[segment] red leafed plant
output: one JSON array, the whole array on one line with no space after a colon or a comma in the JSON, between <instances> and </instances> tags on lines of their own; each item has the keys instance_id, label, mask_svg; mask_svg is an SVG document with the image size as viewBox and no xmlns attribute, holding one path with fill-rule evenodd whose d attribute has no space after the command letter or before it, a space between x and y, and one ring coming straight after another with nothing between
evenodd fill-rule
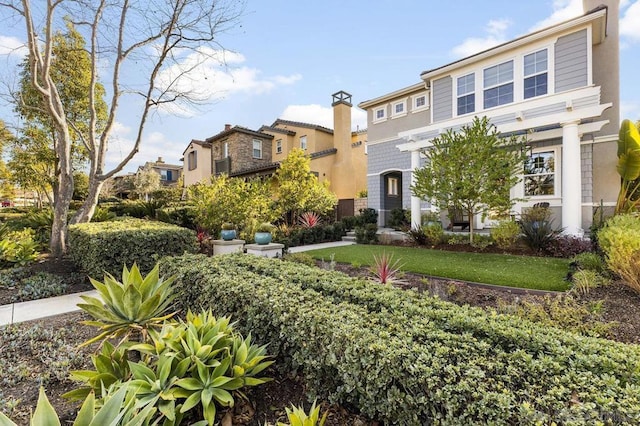
<instances>
[{"instance_id":1,"label":"red leafed plant","mask_svg":"<svg viewBox=\"0 0 640 426\"><path fill-rule=\"evenodd\" d=\"M302 227L307 228L312 228L320 224L320 216L316 213L312 211L308 211L301 214L299 218L299 223Z\"/></svg>"},{"instance_id":2,"label":"red leafed plant","mask_svg":"<svg viewBox=\"0 0 640 426\"><path fill-rule=\"evenodd\" d=\"M374 275L372 279L380 284L389 285L396 283L396 284L404 282L400 277L401 273L400 268L404 265L400 263L400 259L393 260L393 254L388 254L384 252L379 256L374 255L374 260L375 264L371 267L371 271Z\"/></svg>"}]
</instances>

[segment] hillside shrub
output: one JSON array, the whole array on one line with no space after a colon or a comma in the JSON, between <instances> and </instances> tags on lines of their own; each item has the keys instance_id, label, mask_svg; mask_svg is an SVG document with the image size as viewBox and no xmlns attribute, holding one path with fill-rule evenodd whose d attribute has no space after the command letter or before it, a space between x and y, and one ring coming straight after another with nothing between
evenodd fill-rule
<instances>
[{"instance_id":1,"label":"hillside shrub","mask_svg":"<svg viewBox=\"0 0 640 426\"><path fill-rule=\"evenodd\" d=\"M124 264L136 262L142 272L147 273L151 270L159 257L169 255L180 255L186 252L193 253L197 251L196 231L160 222L129 218L116 221L70 225L68 243L70 256L74 263L91 276L101 276L106 272L116 276L120 275Z\"/></svg>"},{"instance_id":2,"label":"hillside shrub","mask_svg":"<svg viewBox=\"0 0 640 426\"><path fill-rule=\"evenodd\" d=\"M425 236L426 244L433 246L440 244L443 240L444 236L444 231L441 224L438 222L432 222L428 224L421 227Z\"/></svg>"},{"instance_id":3,"label":"hillside shrub","mask_svg":"<svg viewBox=\"0 0 640 426\"><path fill-rule=\"evenodd\" d=\"M243 321L238 326L251 331L283 364L283 368L298 370L304 378L309 399L320 398L355 407L364 414L387 424L415 425L436 424L574 424L620 423L637 424L640 420L640 354L636 346L581 336L512 316L486 312L482 309L455 305L415 292L399 290L288 262L242 255L210 257L194 255L162 259L162 273L176 275L177 301L183 309L214 309L217 315L232 314Z\"/></svg>"},{"instance_id":4,"label":"hillside shrub","mask_svg":"<svg viewBox=\"0 0 640 426\"><path fill-rule=\"evenodd\" d=\"M196 229L195 218L196 214L194 206L189 205L166 207L157 210L156 213L157 220L168 223L191 229Z\"/></svg>"},{"instance_id":5,"label":"hillside shrub","mask_svg":"<svg viewBox=\"0 0 640 426\"><path fill-rule=\"evenodd\" d=\"M499 248L504 249L508 248L515 244L521 233L520 225L513 220L509 219L507 220L503 220L499 222L491 228L490 233L491 237Z\"/></svg>"},{"instance_id":6,"label":"hillside shrub","mask_svg":"<svg viewBox=\"0 0 640 426\"><path fill-rule=\"evenodd\" d=\"M640 217L630 214L624 214L622 215L617 215L607 221L605 225L598 233L598 242L605 255L608 266L612 272L621 277L625 284L637 291L640 291Z\"/></svg>"}]
</instances>

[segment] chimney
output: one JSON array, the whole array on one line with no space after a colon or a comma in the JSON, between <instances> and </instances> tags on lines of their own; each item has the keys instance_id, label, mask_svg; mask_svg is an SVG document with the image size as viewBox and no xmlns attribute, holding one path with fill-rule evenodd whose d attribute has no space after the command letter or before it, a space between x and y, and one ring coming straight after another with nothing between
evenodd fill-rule
<instances>
[{"instance_id":1,"label":"chimney","mask_svg":"<svg viewBox=\"0 0 640 426\"><path fill-rule=\"evenodd\" d=\"M353 166L351 140L351 112L352 106L350 94L344 91L339 91L332 95L333 100L332 104L334 121L333 138L333 145L337 150L334 164L332 168L332 187L339 199L353 198L356 194L355 179L349 178L353 171Z\"/></svg>"},{"instance_id":2,"label":"chimney","mask_svg":"<svg viewBox=\"0 0 640 426\"><path fill-rule=\"evenodd\" d=\"M225 124L224 129L224 131L229 131L231 128L231 124Z\"/></svg>"},{"instance_id":3,"label":"chimney","mask_svg":"<svg viewBox=\"0 0 640 426\"><path fill-rule=\"evenodd\" d=\"M157 162L158 163L164 163L163 159L162 157L158 157Z\"/></svg>"}]
</instances>

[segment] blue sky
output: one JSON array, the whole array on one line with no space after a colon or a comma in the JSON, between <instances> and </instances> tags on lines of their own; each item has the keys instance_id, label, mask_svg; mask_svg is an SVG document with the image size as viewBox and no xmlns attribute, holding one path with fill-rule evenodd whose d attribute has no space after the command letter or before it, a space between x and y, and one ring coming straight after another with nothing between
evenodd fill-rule
<instances>
[{"instance_id":1,"label":"blue sky","mask_svg":"<svg viewBox=\"0 0 640 426\"><path fill-rule=\"evenodd\" d=\"M331 94L342 89L354 95L353 125L362 128L366 126L365 114L355 104L418 82L421 72L450 62L556 22L580 15L582 11L582 0L503 0L428 2L421 0L382 0L372 1L326 0L322 1L248 0L244 14L235 28L221 35L218 42L231 52L226 54L227 68L212 64L200 74L208 78L193 82L208 95L210 103L197 110L181 111L179 115L163 112L154 114L147 127L140 151L125 170L131 171L161 155L166 162L178 164L182 153L191 139L204 139L221 131L226 123L257 129L264 124L271 124L277 117L332 126ZM640 67L640 0L622 0L620 9L621 43L621 89L622 117L640 120L640 85L635 74ZM135 133L126 117L136 114L135 106L124 104L118 118L117 139L109 148L108 165L125 156ZM19 30L6 27L0 31L0 56L24 41ZM0 117L10 123L9 109L0 109ZM0 57L0 69L12 63Z\"/></svg>"}]
</instances>

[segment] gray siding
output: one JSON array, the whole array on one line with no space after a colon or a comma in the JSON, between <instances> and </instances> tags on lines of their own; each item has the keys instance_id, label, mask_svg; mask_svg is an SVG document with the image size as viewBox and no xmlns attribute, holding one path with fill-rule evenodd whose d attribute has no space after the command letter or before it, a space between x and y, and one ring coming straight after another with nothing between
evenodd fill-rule
<instances>
[{"instance_id":1,"label":"gray siding","mask_svg":"<svg viewBox=\"0 0 640 426\"><path fill-rule=\"evenodd\" d=\"M406 170L410 169L411 161L409 152L401 152L396 146L399 144L406 143L406 141L401 139L393 141L379 144L375 144L368 146L368 156L367 154L368 169L367 174L379 174L384 171L389 170Z\"/></svg>"},{"instance_id":2,"label":"gray siding","mask_svg":"<svg viewBox=\"0 0 640 426\"><path fill-rule=\"evenodd\" d=\"M436 122L449 119L452 117L452 104L453 100L452 87L452 76L446 76L448 77L441 78L432 82L433 100L433 121Z\"/></svg>"},{"instance_id":3,"label":"gray siding","mask_svg":"<svg viewBox=\"0 0 640 426\"><path fill-rule=\"evenodd\" d=\"M589 203L593 201L593 175L592 171L593 145L589 144L590 145L581 145L581 161L582 195L582 202Z\"/></svg>"},{"instance_id":4,"label":"gray siding","mask_svg":"<svg viewBox=\"0 0 640 426\"><path fill-rule=\"evenodd\" d=\"M585 29L559 38L555 45L555 92L560 92L580 87L586 86L588 81L588 63L587 56L588 52L587 39L587 30Z\"/></svg>"}]
</instances>

